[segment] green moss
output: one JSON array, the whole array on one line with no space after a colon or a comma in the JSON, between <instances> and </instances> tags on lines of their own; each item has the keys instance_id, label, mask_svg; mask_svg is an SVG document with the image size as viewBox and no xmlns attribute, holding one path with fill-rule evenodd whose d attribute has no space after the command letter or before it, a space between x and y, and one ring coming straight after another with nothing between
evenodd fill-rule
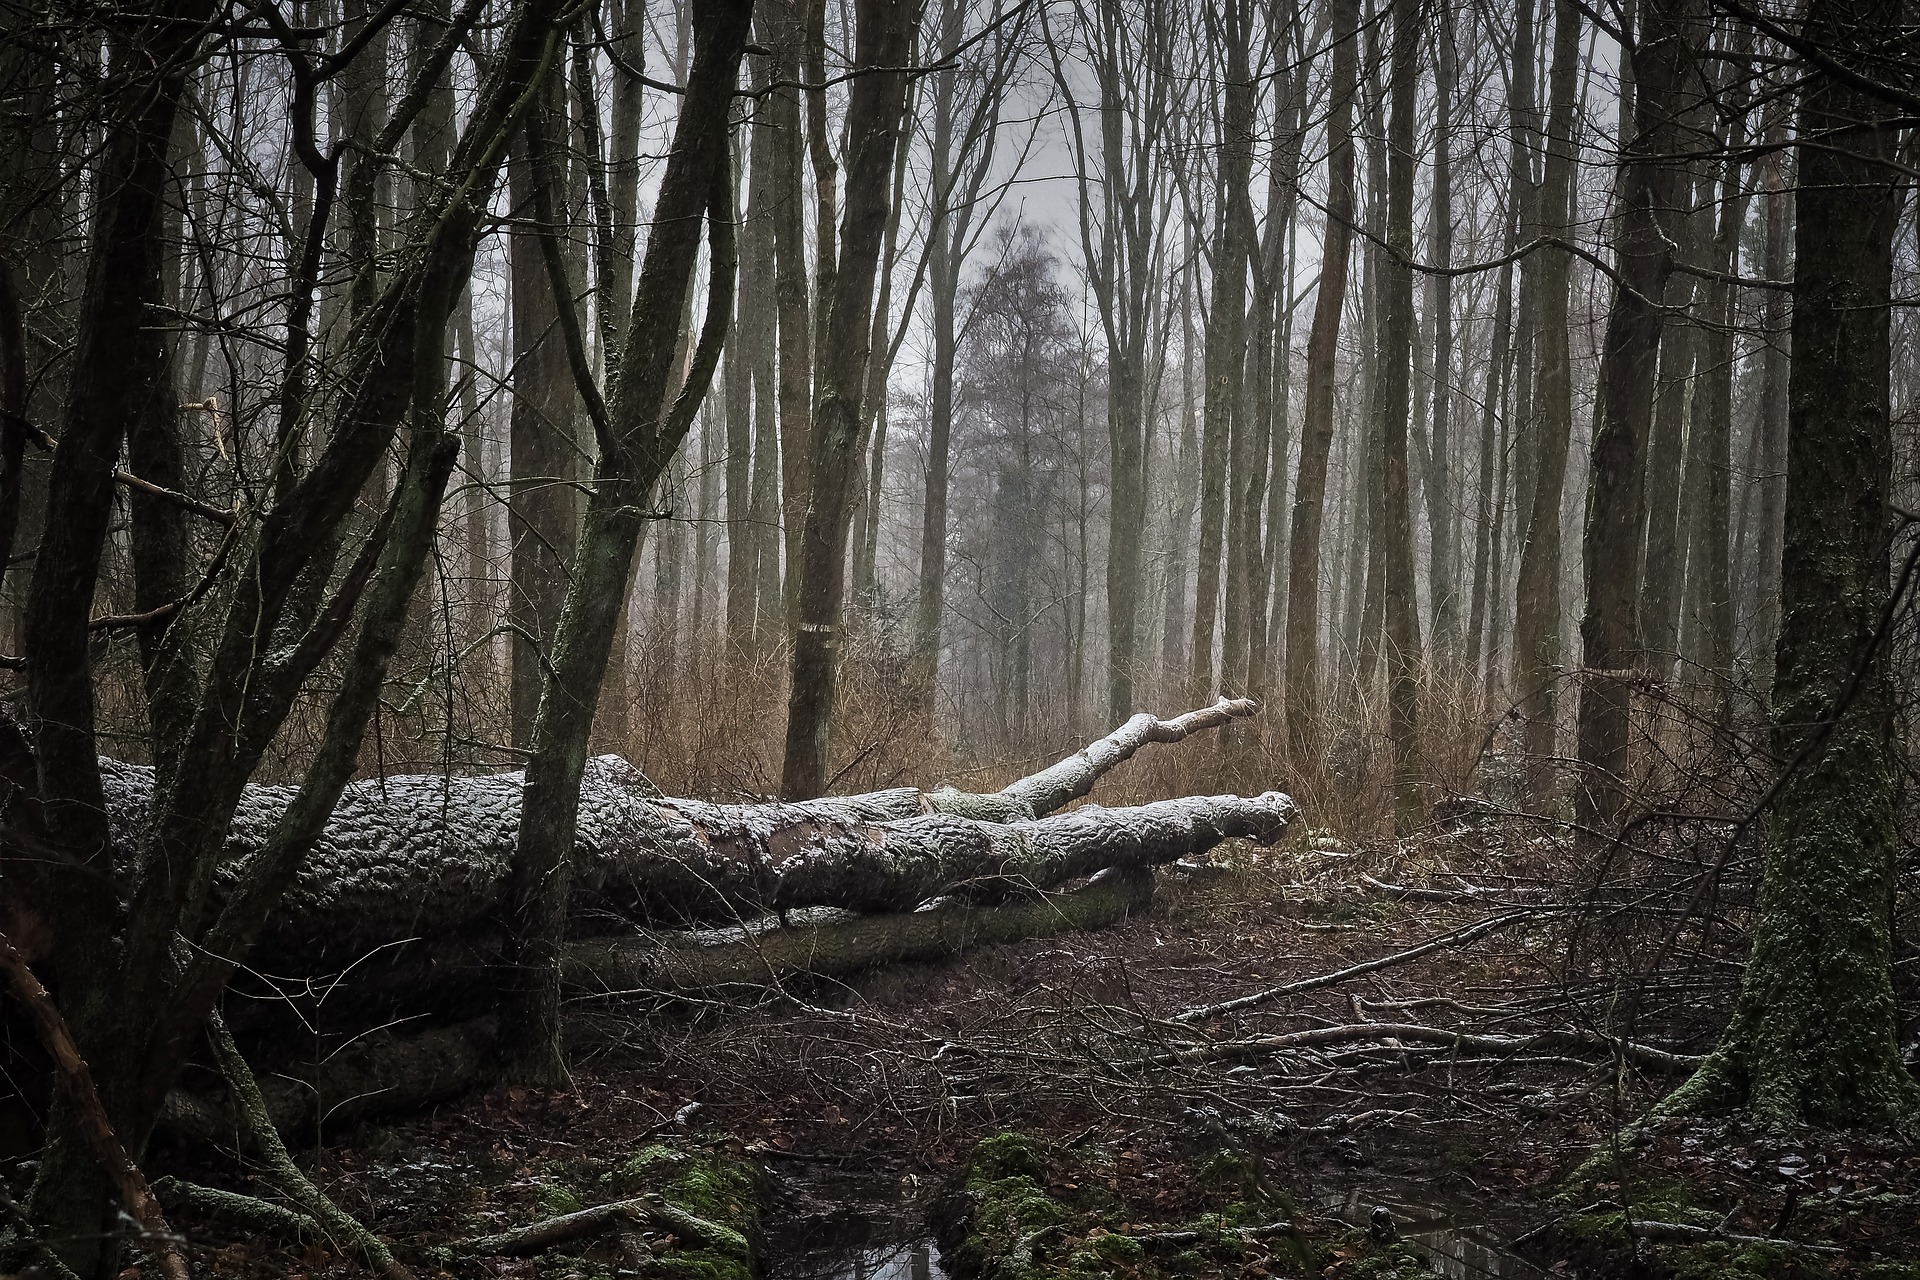
<instances>
[{"instance_id":1,"label":"green moss","mask_svg":"<svg viewBox=\"0 0 1920 1280\"><path fill-rule=\"evenodd\" d=\"M714 1234L703 1241L677 1240L673 1247L658 1252L653 1265L656 1274L686 1280L752 1280L759 1227L759 1185L755 1168L719 1152L686 1153L663 1145L651 1145L634 1154L611 1172L610 1179L624 1197L653 1193L673 1207L716 1227Z\"/></svg>"},{"instance_id":2,"label":"green moss","mask_svg":"<svg viewBox=\"0 0 1920 1280\"><path fill-rule=\"evenodd\" d=\"M570 1187L555 1182L540 1186L536 1194L536 1203L544 1216L559 1216L576 1212L585 1207L579 1197Z\"/></svg>"},{"instance_id":3,"label":"green moss","mask_svg":"<svg viewBox=\"0 0 1920 1280\"><path fill-rule=\"evenodd\" d=\"M970 1180L976 1178L989 1180L1020 1176L1031 1178L1043 1177L1045 1170L1045 1155L1039 1143L1025 1135L1010 1132L993 1135L980 1141L976 1146L970 1166Z\"/></svg>"},{"instance_id":4,"label":"green moss","mask_svg":"<svg viewBox=\"0 0 1920 1280\"><path fill-rule=\"evenodd\" d=\"M1019 1134L1000 1134L976 1146L965 1183L972 1213L955 1255L961 1274L976 1280L1100 1280L1115 1276L1149 1280L1237 1273L1248 1260L1250 1247L1264 1254L1274 1275L1317 1275L1327 1262L1306 1238L1291 1233L1267 1237L1252 1247L1243 1229L1293 1219L1296 1207L1287 1196L1267 1192L1257 1164L1242 1152L1217 1152L1196 1171L1195 1182L1217 1192L1222 1207L1184 1223L1170 1223L1150 1229L1114 1225L1136 1220L1106 1182L1115 1161L1099 1147L1055 1155L1068 1181L1049 1181L1049 1153L1036 1141ZM1065 1200L1049 1188L1070 1187Z\"/></svg>"}]
</instances>

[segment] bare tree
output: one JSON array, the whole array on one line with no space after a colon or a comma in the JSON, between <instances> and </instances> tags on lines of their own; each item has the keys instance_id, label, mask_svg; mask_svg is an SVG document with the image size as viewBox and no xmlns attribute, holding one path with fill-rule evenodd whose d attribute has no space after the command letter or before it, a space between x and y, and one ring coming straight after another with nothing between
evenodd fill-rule
<instances>
[{"instance_id":1,"label":"bare tree","mask_svg":"<svg viewBox=\"0 0 1920 1280\"><path fill-rule=\"evenodd\" d=\"M1322 535L1328 460L1332 442L1336 348L1346 293L1354 207L1352 110L1358 82L1357 31L1359 20L1359 0L1330 0L1333 12L1331 104L1327 121L1328 187L1317 298L1308 351L1299 466L1292 510L1289 544L1286 701L1290 739L1297 755L1304 755L1317 732L1323 694L1319 610Z\"/></svg>"}]
</instances>

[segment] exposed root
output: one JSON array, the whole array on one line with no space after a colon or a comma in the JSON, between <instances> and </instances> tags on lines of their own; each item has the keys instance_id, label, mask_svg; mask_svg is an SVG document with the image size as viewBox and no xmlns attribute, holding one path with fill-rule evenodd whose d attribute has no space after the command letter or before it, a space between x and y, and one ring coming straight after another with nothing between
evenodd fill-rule
<instances>
[{"instance_id":1,"label":"exposed root","mask_svg":"<svg viewBox=\"0 0 1920 1280\"><path fill-rule=\"evenodd\" d=\"M209 1035L235 1103L236 1110L253 1151L265 1162L269 1178L337 1243L351 1248L372 1271L388 1280L414 1280L411 1271L395 1259L388 1247L352 1216L341 1209L302 1173L291 1159L271 1119L252 1071L239 1051L219 1014L209 1019Z\"/></svg>"}]
</instances>

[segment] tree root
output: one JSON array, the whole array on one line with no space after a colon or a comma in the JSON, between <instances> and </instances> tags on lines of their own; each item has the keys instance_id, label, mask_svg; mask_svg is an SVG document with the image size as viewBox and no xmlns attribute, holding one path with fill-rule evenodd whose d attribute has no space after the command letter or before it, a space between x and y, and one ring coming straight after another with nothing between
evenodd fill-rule
<instances>
[{"instance_id":1,"label":"tree root","mask_svg":"<svg viewBox=\"0 0 1920 1280\"><path fill-rule=\"evenodd\" d=\"M239 1118L251 1146L266 1165L269 1178L337 1243L349 1246L373 1272L387 1280L414 1280L411 1271L395 1259L387 1246L316 1187L292 1161L269 1114L257 1082L218 1013L209 1019L209 1036L234 1101Z\"/></svg>"},{"instance_id":2,"label":"tree root","mask_svg":"<svg viewBox=\"0 0 1920 1280\"><path fill-rule=\"evenodd\" d=\"M176 1209L181 1208L240 1227L296 1242L305 1242L319 1238L324 1233L311 1215L256 1197L169 1177L162 1177L154 1183L155 1193Z\"/></svg>"}]
</instances>

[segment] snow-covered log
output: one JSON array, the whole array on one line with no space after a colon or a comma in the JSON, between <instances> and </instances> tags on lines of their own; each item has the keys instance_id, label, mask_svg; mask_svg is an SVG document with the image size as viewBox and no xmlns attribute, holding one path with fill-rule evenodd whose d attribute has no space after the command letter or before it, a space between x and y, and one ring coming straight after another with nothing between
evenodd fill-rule
<instances>
[{"instance_id":1,"label":"snow-covered log","mask_svg":"<svg viewBox=\"0 0 1920 1280\"><path fill-rule=\"evenodd\" d=\"M775 911L823 905L865 913L906 911L943 894L990 901L1011 885L1053 887L1109 867L1152 866L1200 853L1231 837L1270 843L1283 833L1295 810L1286 795L1189 797L1125 809L1056 810L1087 792L1102 774L1149 742L1171 741L1251 711L1252 703L1223 702L1169 722L1143 715L1068 760L990 795L904 789L800 804L727 805L663 797L639 771L613 755L591 761L581 787L575 933L620 933L639 923L733 921ZM519 816L520 774L477 776L422 775L370 780L349 785L263 942L263 958L287 973L339 968L367 949L414 937L445 938L485 930L492 922L512 854ZM290 786L249 786L229 833L228 881L240 878L294 794ZM118 838L129 848L146 828L153 775L146 767L103 761L107 798Z\"/></svg>"}]
</instances>

